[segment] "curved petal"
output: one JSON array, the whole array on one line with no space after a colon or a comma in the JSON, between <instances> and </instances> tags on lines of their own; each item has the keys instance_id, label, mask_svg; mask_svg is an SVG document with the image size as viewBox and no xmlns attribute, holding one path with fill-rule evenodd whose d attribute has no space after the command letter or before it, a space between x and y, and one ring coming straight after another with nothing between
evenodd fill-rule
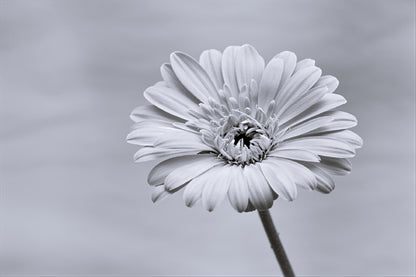
<instances>
[{"instance_id":1,"label":"curved petal","mask_svg":"<svg viewBox=\"0 0 416 277\"><path fill-rule=\"evenodd\" d=\"M149 146L145 146L140 149L135 153L134 158L135 162L143 162L165 158L163 159L170 158L180 156L191 155L195 155L201 152L201 150L199 149L186 148L180 149L168 149L156 147Z\"/></svg>"},{"instance_id":2,"label":"curved petal","mask_svg":"<svg viewBox=\"0 0 416 277\"><path fill-rule=\"evenodd\" d=\"M345 158L338 158L322 157L319 167L320 167L329 173L333 175L346 175L350 173L352 168L352 166L350 160Z\"/></svg>"},{"instance_id":3,"label":"curved petal","mask_svg":"<svg viewBox=\"0 0 416 277\"><path fill-rule=\"evenodd\" d=\"M263 73L259 88L258 102L259 106L265 110L269 107L270 102L275 99L282 76L284 65L283 60L278 58L273 58L267 65Z\"/></svg>"},{"instance_id":4,"label":"curved petal","mask_svg":"<svg viewBox=\"0 0 416 277\"><path fill-rule=\"evenodd\" d=\"M355 150L348 143L318 136L316 137L303 137L291 140L286 141L281 144L281 147L285 147L290 148L307 150L321 156L325 156L337 158L349 158L355 156Z\"/></svg>"},{"instance_id":5,"label":"curved petal","mask_svg":"<svg viewBox=\"0 0 416 277\"><path fill-rule=\"evenodd\" d=\"M169 122L185 122L182 118L174 116L168 113L167 113L153 105L143 105L135 108L132 112L130 116L130 117L134 122L138 122L150 120L159 120Z\"/></svg>"},{"instance_id":6,"label":"curved petal","mask_svg":"<svg viewBox=\"0 0 416 277\"><path fill-rule=\"evenodd\" d=\"M284 67L281 79L278 90L280 90L287 82L293 73L296 67L297 58L295 54L293 52L287 51L283 51L275 56L274 58L279 58L283 60L284 66Z\"/></svg>"},{"instance_id":7,"label":"curved petal","mask_svg":"<svg viewBox=\"0 0 416 277\"><path fill-rule=\"evenodd\" d=\"M243 168L243 173L244 179L248 187L249 194L250 198L250 201L255 208L259 210L265 210L270 208L273 204L273 192L267 181L262 173L260 168L256 165L248 165Z\"/></svg>"},{"instance_id":8,"label":"curved petal","mask_svg":"<svg viewBox=\"0 0 416 277\"><path fill-rule=\"evenodd\" d=\"M178 91L170 88L159 86L152 86L147 89L144 93L144 97L151 103L162 110L171 114L178 117L188 120L192 119L192 117L189 113L189 109L197 109L200 107L185 95Z\"/></svg>"},{"instance_id":9,"label":"curved petal","mask_svg":"<svg viewBox=\"0 0 416 277\"><path fill-rule=\"evenodd\" d=\"M224 82L222 74L221 64L222 62L222 54L220 51L213 49L209 50L207 50L202 52L199 59L199 62L208 74L211 79L214 83L217 89L218 90L223 88Z\"/></svg>"},{"instance_id":10,"label":"curved petal","mask_svg":"<svg viewBox=\"0 0 416 277\"><path fill-rule=\"evenodd\" d=\"M278 148L267 155L270 157L276 157L302 161L313 162L318 162L320 161L320 157L316 154L313 153L306 150L297 149L285 148L278 147Z\"/></svg>"},{"instance_id":11,"label":"curved petal","mask_svg":"<svg viewBox=\"0 0 416 277\"><path fill-rule=\"evenodd\" d=\"M238 87L236 75L236 67L235 62L237 54L240 48L239 46L229 46L223 52L221 64L223 77L225 85L228 87L231 93L234 98L238 99Z\"/></svg>"},{"instance_id":12,"label":"curved petal","mask_svg":"<svg viewBox=\"0 0 416 277\"><path fill-rule=\"evenodd\" d=\"M327 87L328 89L328 93L332 93L335 91L339 84L339 82L337 78L333 76L329 75L323 75L325 76L321 76L314 86L314 88L321 87Z\"/></svg>"},{"instance_id":13,"label":"curved petal","mask_svg":"<svg viewBox=\"0 0 416 277\"><path fill-rule=\"evenodd\" d=\"M165 160L156 165L150 172L147 180L150 185L154 186L158 186L163 184L166 177L174 170L188 164L192 163L200 157L207 157L211 155L189 155L185 156L177 157Z\"/></svg>"},{"instance_id":14,"label":"curved petal","mask_svg":"<svg viewBox=\"0 0 416 277\"><path fill-rule=\"evenodd\" d=\"M203 207L209 211L213 211L216 206L221 202L222 202L226 195L229 188L231 182L230 177L229 171L230 167L229 165L225 165L214 168L208 172L203 174L209 175L209 181L205 185L202 192L202 203Z\"/></svg>"},{"instance_id":15,"label":"curved petal","mask_svg":"<svg viewBox=\"0 0 416 277\"><path fill-rule=\"evenodd\" d=\"M361 148L363 144L363 142L362 138L355 133L349 130L341 130L343 131L339 131L320 135L320 136L337 140L344 141L350 144L354 149Z\"/></svg>"},{"instance_id":16,"label":"curved petal","mask_svg":"<svg viewBox=\"0 0 416 277\"><path fill-rule=\"evenodd\" d=\"M171 131L176 131L172 123L161 121L142 121L137 123L133 127L134 129L128 134L126 139L128 143L143 146L153 146L160 136L163 136Z\"/></svg>"},{"instance_id":17,"label":"curved petal","mask_svg":"<svg viewBox=\"0 0 416 277\"><path fill-rule=\"evenodd\" d=\"M208 170L219 164L223 164L224 162L210 155L198 155L191 163L185 164L175 169L165 178L164 183L165 188L169 191L175 189L179 187Z\"/></svg>"},{"instance_id":18,"label":"curved petal","mask_svg":"<svg viewBox=\"0 0 416 277\"><path fill-rule=\"evenodd\" d=\"M330 193L335 187L335 183L331 176L323 170L317 166L313 164L309 164L307 163L304 165L309 168L315 175L317 181L317 185L316 190L322 193Z\"/></svg>"},{"instance_id":19,"label":"curved petal","mask_svg":"<svg viewBox=\"0 0 416 277\"><path fill-rule=\"evenodd\" d=\"M296 185L304 189L312 190L316 187L317 183L316 179L314 175L308 168L301 164L297 162L285 159L270 157L270 161L276 165L277 164L285 168L286 172Z\"/></svg>"},{"instance_id":20,"label":"curved petal","mask_svg":"<svg viewBox=\"0 0 416 277\"><path fill-rule=\"evenodd\" d=\"M215 86L207 73L196 60L184 53L180 52L175 52L171 54L170 58L173 69L176 75L183 85L198 99L203 102L207 101L208 97L212 97L214 99L218 99L217 90Z\"/></svg>"},{"instance_id":21,"label":"curved petal","mask_svg":"<svg viewBox=\"0 0 416 277\"><path fill-rule=\"evenodd\" d=\"M285 112L287 108L294 104L297 100L307 93L310 88L314 85L321 75L322 71L318 67L313 66L307 67L297 72L290 78L285 86L281 90L276 98L277 107L276 105L277 116L279 117Z\"/></svg>"},{"instance_id":22,"label":"curved petal","mask_svg":"<svg viewBox=\"0 0 416 277\"><path fill-rule=\"evenodd\" d=\"M253 46L246 44L241 47L237 53L235 62L237 83L240 91L241 91L244 85L249 86L253 78L259 84L264 68L264 60Z\"/></svg>"},{"instance_id":23,"label":"curved petal","mask_svg":"<svg viewBox=\"0 0 416 277\"><path fill-rule=\"evenodd\" d=\"M159 187L155 187L152 189L152 193L151 196L152 202L155 202L160 201L164 199L168 196L172 194L172 193L166 190L165 189L163 186L157 186Z\"/></svg>"},{"instance_id":24,"label":"curved petal","mask_svg":"<svg viewBox=\"0 0 416 277\"><path fill-rule=\"evenodd\" d=\"M315 60L311 59L305 59L298 61L295 68L294 73L295 73L303 69L308 67L315 66Z\"/></svg>"},{"instance_id":25,"label":"curved petal","mask_svg":"<svg viewBox=\"0 0 416 277\"><path fill-rule=\"evenodd\" d=\"M324 126L329 125L333 120L333 118L329 116L322 116L320 117L314 118L288 129L279 140L284 141L295 137L309 135L307 134L313 133L314 130L318 130Z\"/></svg>"},{"instance_id":26,"label":"curved petal","mask_svg":"<svg viewBox=\"0 0 416 277\"><path fill-rule=\"evenodd\" d=\"M280 115L279 120L282 124L292 119L303 112L310 107L321 100L324 96L324 95L328 93L328 88L326 87L318 87L310 89L306 94L305 94L296 101L294 102Z\"/></svg>"},{"instance_id":27,"label":"curved petal","mask_svg":"<svg viewBox=\"0 0 416 277\"><path fill-rule=\"evenodd\" d=\"M299 123L307 120L318 115L331 110L344 104L348 101L342 96L337 94L331 94L327 93L319 101L308 108L294 117L287 121L283 121L284 117L280 119L281 128L289 126L293 126Z\"/></svg>"},{"instance_id":28,"label":"curved petal","mask_svg":"<svg viewBox=\"0 0 416 277\"><path fill-rule=\"evenodd\" d=\"M243 169L239 166L231 166L229 171L230 177L230 186L228 192L228 198L231 204L238 212L242 212L246 210L248 205L249 193L247 184L243 177Z\"/></svg>"},{"instance_id":29,"label":"curved petal","mask_svg":"<svg viewBox=\"0 0 416 277\"><path fill-rule=\"evenodd\" d=\"M287 173L286 168L274 160L269 158L264 160L260 164L261 170L271 188L281 197L286 200L293 201L297 196L297 189L296 185Z\"/></svg>"},{"instance_id":30,"label":"curved petal","mask_svg":"<svg viewBox=\"0 0 416 277\"><path fill-rule=\"evenodd\" d=\"M192 207L201 197L205 186L211 181L212 177L212 176L216 175L217 170L223 166L222 164L213 167L204 173L191 180L185 187L183 198L185 202L185 203L188 207Z\"/></svg>"}]
</instances>

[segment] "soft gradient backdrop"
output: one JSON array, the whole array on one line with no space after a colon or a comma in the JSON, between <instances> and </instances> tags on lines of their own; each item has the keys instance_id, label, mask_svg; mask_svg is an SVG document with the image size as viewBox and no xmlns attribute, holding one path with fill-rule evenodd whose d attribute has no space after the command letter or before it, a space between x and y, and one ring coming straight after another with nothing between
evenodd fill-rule
<instances>
[{"instance_id":1,"label":"soft gradient backdrop","mask_svg":"<svg viewBox=\"0 0 416 277\"><path fill-rule=\"evenodd\" d=\"M210 214L198 206L189 210L184 204L180 193L160 203L152 204L146 177L154 162L134 165L132 156L137 148L124 142L130 126L129 114L134 107L146 103L141 92L160 79L159 66L168 60L171 51L180 50L197 56L207 48L223 49L228 45L250 43L267 59L284 50L292 50L301 58L314 58L325 74L336 75L340 81L338 92L350 101L342 109L358 116L359 124L354 130L363 137L365 146L353 161L353 173L337 179L337 188L329 195L303 191L295 202L276 201L271 212L297 274L322 276L411 275L415 274L415 78L415 1L236 1L32 1L0 0L0 196L0 275L16 274L41 275L129 274L134 275L279 275L280 271L256 213L237 214L227 203Z\"/></svg>"}]
</instances>

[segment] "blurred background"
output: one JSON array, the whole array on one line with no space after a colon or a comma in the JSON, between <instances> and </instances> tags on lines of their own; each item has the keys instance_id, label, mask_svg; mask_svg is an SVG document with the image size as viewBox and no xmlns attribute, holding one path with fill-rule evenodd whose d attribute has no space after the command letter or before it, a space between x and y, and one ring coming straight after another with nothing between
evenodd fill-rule
<instances>
[{"instance_id":1,"label":"blurred background","mask_svg":"<svg viewBox=\"0 0 416 277\"><path fill-rule=\"evenodd\" d=\"M229 45L253 44L267 60L280 51L292 50L301 58L314 58L325 74L337 75L341 83L337 91L350 101L341 109L357 116L360 124L354 130L363 137L365 146L353 160L353 171L349 176L337 178L337 188L329 195L303 191L295 202L276 201L271 212L296 273L300 275L331 276L379 276L414 275L415 266L415 2L410 0L394 1L337 1L329 0L307 1L199 1L90 1L38 1L0 0L0 275L57 275L125 275L141 276L164 275L279 275L280 271L270 248L257 213L238 214L226 203L210 214L199 205L191 209L185 206L180 193L157 204L152 204L145 176L156 162L133 164L133 155L137 148L124 142L131 123L128 116L133 108L144 103L143 90L161 79L158 66L167 61L172 51L180 50L197 57L205 49L214 48L222 50Z\"/></svg>"}]
</instances>

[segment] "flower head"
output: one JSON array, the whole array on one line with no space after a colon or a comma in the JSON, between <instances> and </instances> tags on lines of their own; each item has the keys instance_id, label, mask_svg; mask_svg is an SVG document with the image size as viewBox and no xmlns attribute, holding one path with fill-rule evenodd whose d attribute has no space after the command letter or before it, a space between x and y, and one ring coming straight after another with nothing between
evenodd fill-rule
<instances>
[{"instance_id":1,"label":"flower head","mask_svg":"<svg viewBox=\"0 0 416 277\"><path fill-rule=\"evenodd\" d=\"M152 104L138 107L132 111L131 118L135 123L127 138L128 142L143 147L134 155L137 162L164 159L151 170L147 182L154 187L152 200L156 201L182 189L186 205L193 206L200 198L204 207L210 211L226 197L237 211L264 210L270 208L277 196L290 201L296 199L298 188L328 193L334 189L334 182L330 175L346 175L351 169L350 159L355 155L355 149L361 147L363 140L349 129L358 123L352 114L333 110L347 102L342 96L334 93L339 81L333 76L322 76L321 71L310 58L298 61L295 54L287 51L279 53L266 64L255 48L249 45L227 47L222 53L216 50L207 50L202 53L198 61L181 52L171 53L170 64L163 64L161 68L162 81L146 89L144 96Z\"/></svg>"}]
</instances>

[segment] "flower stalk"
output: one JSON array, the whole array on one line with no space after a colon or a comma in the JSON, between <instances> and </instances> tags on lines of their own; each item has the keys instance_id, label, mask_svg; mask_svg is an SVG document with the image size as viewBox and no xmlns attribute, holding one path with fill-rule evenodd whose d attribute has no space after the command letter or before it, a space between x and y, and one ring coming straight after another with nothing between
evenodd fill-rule
<instances>
[{"instance_id":1,"label":"flower stalk","mask_svg":"<svg viewBox=\"0 0 416 277\"><path fill-rule=\"evenodd\" d=\"M295 277L295 275L285 251L281 241L272 220L269 210L261 210L263 211L258 210L263 226L267 235L272 248L274 252L283 274L286 277Z\"/></svg>"}]
</instances>

